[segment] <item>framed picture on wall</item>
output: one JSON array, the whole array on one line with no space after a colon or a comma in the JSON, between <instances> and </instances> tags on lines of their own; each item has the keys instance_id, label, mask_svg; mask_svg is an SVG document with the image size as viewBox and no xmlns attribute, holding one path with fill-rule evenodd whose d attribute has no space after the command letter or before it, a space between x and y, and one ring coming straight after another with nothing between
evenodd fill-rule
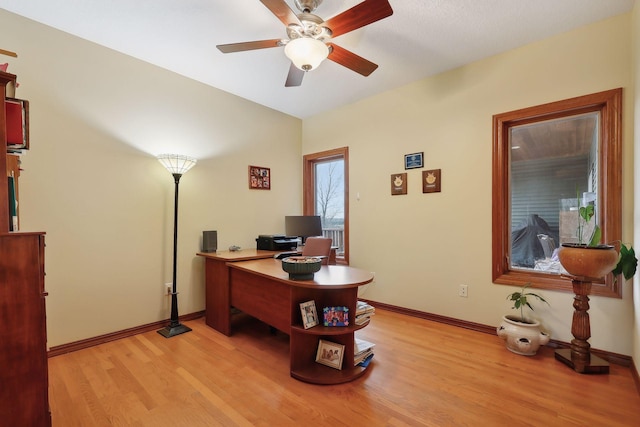
<instances>
[{"instance_id":1,"label":"framed picture on wall","mask_svg":"<svg viewBox=\"0 0 640 427\"><path fill-rule=\"evenodd\" d=\"M423 193L432 193L441 191L441 169L436 169L434 170L427 170L422 172Z\"/></svg>"},{"instance_id":2,"label":"framed picture on wall","mask_svg":"<svg viewBox=\"0 0 640 427\"><path fill-rule=\"evenodd\" d=\"M397 174L391 174L391 195L407 195L407 173L399 173Z\"/></svg>"},{"instance_id":3,"label":"framed picture on wall","mask_svg":"<svg viewBox=\"0 0 640 427\"><path fill-rule=\"evenodd\" d=\"M422 168L423 166L423 152L417 152L419 153L406 154L404 157L405 165L405 169Z\"/></svg>"},{"instance_id":4,"label":"framed picture on wall","mask_svg":"<svg viewBox=\"0 0 640 427\"><path fill-rule=\"evenodd\" d=\"M255 166L249 166L249 189L255 189L270 190L271 186L271 177L270 168Z\"/></svg>"}]
</instances>

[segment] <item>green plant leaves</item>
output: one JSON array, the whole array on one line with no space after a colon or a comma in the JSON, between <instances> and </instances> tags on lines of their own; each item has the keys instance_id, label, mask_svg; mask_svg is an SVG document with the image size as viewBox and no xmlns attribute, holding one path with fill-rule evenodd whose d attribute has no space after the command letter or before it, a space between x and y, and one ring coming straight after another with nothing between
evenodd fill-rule
<instances>
[{"instance_id":1,"label":"green plant leaves","mask_svg":"<svg viewBox=\"0 0 640 427\"><path fill-rule=\"evenodd\" d=\"M622 274L626 280L630 279L636 272L638 261L635 255L635 252L632 246L627 248L623 243L620 250L620 258L615 268L612 272L615 276Z\"/></svg>"},{"instance_id":2,"label":"green plant leaves","mask_svg":"<svg viewBox=\"0 0 640 427\"><path fill-rule=\"evenodd\" d=\"M599 226L596 225L591 239L589 243L589 246L596 246L600 243L601 239L602 231Z\"/></svg>"},{"instance_id":3,"label":"green plant leaves","mask_svg":"<svg viewBox=\"0 0 640 427\"><path fill-rule=\"evenodd\" d=\"M507 300L513 301L514 303L513 309L520 310L520 318L524 321L525 317L523 311L524 307L527 307L533 311L535 311L529 302L528 303L527 297L533 297L544 303L548 304L548 302L542 297L536 294L529 292L524 292L532 284L528 283L523 286L521 291L517 291L512 293L507 296Z\"/></svg>"},{"instance_id":4,"label":"green plant leaves","mask_svg":"<svg viewBox=\"0 0 640 427\"><path fill-rule=\"evenodd\" d=\"M595 209L594 205L588 205L579 208L579 214L587 223L593 217L595 213Z\"/></svg>"}]
</instances>

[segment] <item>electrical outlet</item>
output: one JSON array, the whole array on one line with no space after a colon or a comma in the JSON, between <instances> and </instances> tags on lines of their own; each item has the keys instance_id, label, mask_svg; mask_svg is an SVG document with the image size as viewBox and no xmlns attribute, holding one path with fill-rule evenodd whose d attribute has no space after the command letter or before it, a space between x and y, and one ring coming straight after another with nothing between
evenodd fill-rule
<instances>
[{"instance_id":1,"label":"electrical outlet","mask_svg":"<svg viewBox=\"0 0 640 427\"><path fill-rule=\"evenodd\" d=\"M459 287L459 296L461 297L465 297L465 299L468 295L468 286L464 284L460 284Z\"/></svg>"},{"instance_id":2,"label":"electrical outlet","mask_svg":"<svg viewBox=\"0 0 640 427\"><path fill-rule=\"evenodd\" d=\"M165 283L165 294L167 295L171 295L172 293L173 288L173 284L171 283Z\"/></svg>"}]
</instances>

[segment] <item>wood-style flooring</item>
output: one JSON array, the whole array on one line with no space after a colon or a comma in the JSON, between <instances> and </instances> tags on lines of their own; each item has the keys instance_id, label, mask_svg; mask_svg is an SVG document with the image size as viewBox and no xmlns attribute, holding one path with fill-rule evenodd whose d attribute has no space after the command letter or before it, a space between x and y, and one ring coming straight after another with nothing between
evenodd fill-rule
<instances>
[{"instance_id":1,"label":"wood-style flooring","mask_svg":"<svg viewBox=\"0 0 640 427\"><path fill-rule=\"evenodd\" d=\"M129 426L171 427L230 426L435 426L640 426L640 397L629 368L612 365L610 375L580 375L556 360L551 349L543 347L535 357L520 356L507 351L501 339L491 335L378 309L367 327L358 332L357 336L376 343L374 360L366 374L354 382L332 386L310 385L289 376L288 337L282 333L270 334L268 326L240 314L234 319L234 336L227 337L206 326L203 318L186 322L194 331L168 339L155 332L144 333L49 359L50 399L53 427Z\"/></svg>"}]
</instances>

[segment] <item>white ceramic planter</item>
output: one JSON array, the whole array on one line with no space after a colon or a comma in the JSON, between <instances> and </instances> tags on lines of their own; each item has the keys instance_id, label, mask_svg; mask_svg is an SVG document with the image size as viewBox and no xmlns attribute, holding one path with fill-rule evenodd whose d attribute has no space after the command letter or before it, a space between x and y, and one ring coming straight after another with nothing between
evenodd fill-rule
<instances>
[{"instance_id":1,"label":"white ceramic planter","mask_svg":"<svg viewBox=\"0 0 640 427\"><path fill-rule=\"evenodd\" d=\"M540 330L540 323L536 321L529 323L524 323L517 320L511 316L503 316L502 322L496 329L497 335L505 341L507 349L517 354L529 356L535 355L539 347L548 343L550 338L549 335Z\"/></svg>"}]
</instances>

